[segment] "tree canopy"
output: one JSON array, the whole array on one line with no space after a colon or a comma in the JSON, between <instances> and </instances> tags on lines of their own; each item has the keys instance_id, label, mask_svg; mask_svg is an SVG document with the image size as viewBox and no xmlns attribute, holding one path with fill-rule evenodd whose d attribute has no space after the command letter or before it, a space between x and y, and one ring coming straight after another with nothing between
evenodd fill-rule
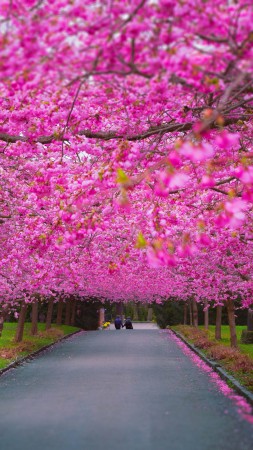
<instances>
[{"instance_id":1,"label":"tree canopy","mask_svg":"<svg viewBox=\"0 0 253 450\"><path fill-rule=\"evenodd\" d=\"M0 88L1 230L0 291L3 304L21 297L29 301L34 294L55 295L59 292L118 300L159 301L172 295L183 300L191 296L221 304L229 297L240 298L246 308L252 301L252 252L253 234L252 213L253 191L252 141L253 81L253 5L247 0L96 0L0 0Z\"/></svg>"}]
</instances>

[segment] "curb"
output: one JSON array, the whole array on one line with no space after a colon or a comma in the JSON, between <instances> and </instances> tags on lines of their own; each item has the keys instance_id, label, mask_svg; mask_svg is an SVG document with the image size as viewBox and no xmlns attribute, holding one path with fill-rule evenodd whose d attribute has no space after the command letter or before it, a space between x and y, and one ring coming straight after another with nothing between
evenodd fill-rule
<instances>
[{"instance_id":1,"label":"curb","mask_svg":"<svg viewBox=\"0 0 253 450\"><path fill-rule=\"evenodd\" d=\"M38 355L46 350L63 341L77 334L82 332L84 330L79 330L74 332L70 334L66 335L54 342L45 346L44 346L37 350L13 362L4 368L0 370L0 377L6 372L18 366L23 364L25 362L33 359Z\"/></svg>"},{"instance_id":2,"label":"curb","mask_svg":"<svg viewBox=\"0 0 253 450\"><path fill-rule=\"evenodd\" d=\"M222 379L231 387L238 393L247 399L249 403L253 406L253 394L239 383L232 375L228 374L226 370L221 367L220 364L207 358L205 354L199 350L196 346L190 343L186 340L184 336L170 328L168 329L173 333L180 339L195 353L209 366L216 372L217 372Z\"/></svg>"}]
</instances>

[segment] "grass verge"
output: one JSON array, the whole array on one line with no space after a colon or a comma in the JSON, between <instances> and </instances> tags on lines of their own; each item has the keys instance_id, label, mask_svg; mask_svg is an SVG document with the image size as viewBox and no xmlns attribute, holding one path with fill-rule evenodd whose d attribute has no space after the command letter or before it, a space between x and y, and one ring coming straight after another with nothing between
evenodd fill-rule
<instances>
[{"instance_id":1,"label":"grass verge","mask_svg":"<svg viewBox=\"0 0 253 450\"><path fill-rule=\"evenodd\" d=\"M24 337L22 343L15 343L14 339L17 323L5 323L2 335L0 339L0 369L3 369L13 362L34 352L45 346L49 345L57 341L63 337L76 331L78 331L78 328L72 326L62 325L58 326L53 324L51 329L45 332L45 324L39 323L38 326L38 336L30 336L31 323L25 323Z\"/></svg>"},{"instance_id":2,"label":"grass verge","mask_svg":"<svg viewBox=\"0 0 253 450\"><path fill-rule=\"evenodd\" d=\"M229 338L229 326L222 326L222 340L220 341L215 340L214 333L214 326L207 331L202 328L204 327L195 328L189 326L179 325L171 327L171 328L183 335L189 342L194 344L198 348L209 358L216 361L233 376L244 386L253 393L253 344L239 344L238 349L231 348ZM238 327L238 336L240 336L241 329L245 329L245 327Z\"/></svg>"}]
</instances>

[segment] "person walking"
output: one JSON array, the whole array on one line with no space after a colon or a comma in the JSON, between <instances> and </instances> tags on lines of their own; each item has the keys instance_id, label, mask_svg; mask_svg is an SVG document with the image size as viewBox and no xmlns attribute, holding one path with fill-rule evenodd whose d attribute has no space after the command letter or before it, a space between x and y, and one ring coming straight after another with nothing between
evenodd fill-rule
<instances>
[{"instance_id":1,"label":"person walking","mask_svg":"<svg viewBox=\"0 0 253 450\"><path fill-rule=\"evenodd\" d=\"M125 329L133 329L133 327L132 322L130 317L127 317L123 325L122 324L122 328L125 327L127 328Z\"/></svg>"},{"instance_id":2,"label":"person walking","mask_svg":"<svg viewBox=\"0 0 253 450\"><path fill-rule=\"evenodd\" d=\"M114 322L115 328L116 330L117 328L117 330L122 328L123 326L122 321L120 317L121 316L117 316Z\"/></svg>"}]
</instances>

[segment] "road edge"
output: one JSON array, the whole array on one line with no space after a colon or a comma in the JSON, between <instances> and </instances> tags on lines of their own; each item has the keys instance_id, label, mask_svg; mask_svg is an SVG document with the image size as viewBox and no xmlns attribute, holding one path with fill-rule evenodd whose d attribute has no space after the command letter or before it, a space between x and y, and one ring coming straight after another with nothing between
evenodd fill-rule
<instances>
[{"instance_id":1,"label":"road edge","mask_svg":"<svg viewBox=\"0 0 253 450\"><path fill-rule=\"evenodd\" d=\"M70 334L66 335L54 342L45 346L44 346L37 350L23 357L18 359L2 369L0 369L0 377L5 373L14 368L18 366L23 364L25 362L33 359L38 355L43 352L59 343L79 333L81 333L85 330L80 329Z\"/></svg>"},{"instance_id":2,"label":"road edge","mask_svg":"<svg viewBox=\"0 0 253 450\"><path fill-rule=\"evenodd\" d=\"M221 378L231 387L238 393L248 400L248 401L253 407L253 394L239 383L238 380L231 375L224 369L220 365L218 362L208 359L205 354L201 351L193 344L186 340L186 338L178 332L169 327L168 329L187 345L191 350L195 353L209 366L217 373L218 373Z\"/></svg>"}]
</instances>

